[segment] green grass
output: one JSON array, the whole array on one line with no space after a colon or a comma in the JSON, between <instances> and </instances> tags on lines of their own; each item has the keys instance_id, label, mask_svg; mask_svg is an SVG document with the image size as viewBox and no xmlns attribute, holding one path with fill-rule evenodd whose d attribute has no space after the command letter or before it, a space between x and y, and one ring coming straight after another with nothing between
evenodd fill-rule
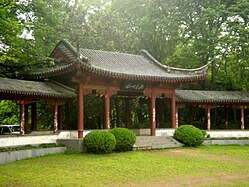
<instances>
[{"instance_id":1,"label":"green grass","mask_svg":"<svg viewBox=\"0 0 249 187\"><path fill-rule=\"evenodd\" d=\"M205 146L197 148L186 148L148 151L137 151L122 153L117 153L100 155L74 153L50 155L33 159L22 160L7 164L0 165L0 186L249 186L249 146Z\"/></svg>"}]
</instances>

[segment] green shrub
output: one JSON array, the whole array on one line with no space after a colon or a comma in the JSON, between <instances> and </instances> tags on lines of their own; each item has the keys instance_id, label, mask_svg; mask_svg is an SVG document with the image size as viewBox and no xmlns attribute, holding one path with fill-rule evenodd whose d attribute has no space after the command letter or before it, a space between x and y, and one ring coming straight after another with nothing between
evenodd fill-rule
<instances>
[{"instance_id":1,"label":"green shrub","mask_svg":"<svg viewBox=\"0 0 249 187\"><path fill-rule=\"evenodd\" d=\"M110 132L114 135L116 139L116 143L115 150L118 151L129 151L133 150L133 145L134 145L136 141L136 137L134 133L128 129L124 128L113 128Z\"/></svg>"},{"instance_id":2,"label":"green shrub","mask_svg":"<svg viewBox=\"0 0 249 187\"><path fill-rule=\"evenodd\" d=\"M86 150L87 152L96 153L109 153L113 151L115 147L116 141L114 135L109 132L105 131L92 131L86 135L83 141L84 145L85 147L86 145Z\"/></svg>"},{"instance_id":3,"label":"green shrub","mask_svg":"<svg viewBox=\"0 0 249 187\"><path fill-rule=\"evenodd\" d=\"M207 132L205 130L201 130L202 133L204 138L207 136Z\"/></svg>"},{"instance_id":4,"label":"green shrub","mask_svg":"<svg viewBox=\"0 0 249 187\"><path fill-rule=\"evenodd\" d=\"M191 125L183 125L181 126L175 130L173 137L177 140L185 145L185 146L190 147L194 147L202 145L204 138L203 134L201 130Z\"/></svg>"}]
</instances>

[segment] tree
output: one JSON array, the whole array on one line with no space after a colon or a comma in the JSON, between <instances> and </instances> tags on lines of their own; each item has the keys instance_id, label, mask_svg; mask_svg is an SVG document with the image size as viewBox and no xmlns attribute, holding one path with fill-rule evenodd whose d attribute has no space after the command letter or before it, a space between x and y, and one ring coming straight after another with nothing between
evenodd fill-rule
<instances>
[{"instance_id":1,"label":"tree","mask_svg":"<svg viewBox=\"0 0 249 187\"><path fill-rule=\"evenodd\" d=\"M0 4L0 60L0 75L3 76L8 76L14 71L20 67L20 63L22 55L22 47L21 47L24 40L21 36L22 32L26 25L27 24L21 15L24 13L27 7L25 3L26 2L21 1L7 0L3 0ZM12 70L10 67L11 65L13 68Z\"/></svg>"}]
</instances>

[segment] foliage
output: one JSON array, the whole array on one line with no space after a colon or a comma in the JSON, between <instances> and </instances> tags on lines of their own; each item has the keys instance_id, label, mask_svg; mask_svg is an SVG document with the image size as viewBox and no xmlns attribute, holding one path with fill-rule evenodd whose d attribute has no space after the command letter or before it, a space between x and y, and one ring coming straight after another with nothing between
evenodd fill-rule
<instances>
[{"instance_id":1,"label":"foliage","mask_svg":"<svg viewBox=\"0 0 249 187\"><path fill-rule=\"evenodd\" d=\"M201 130L202 133L204 138L207 136L207 132L205 130Z\"/></svg>"},{"instance_id":2,"label":"foliage","mask_svg":"<svg viewBox=\"0 0 249 187\"><path fill-rule=\"evenodd\" d=\"M76 47L89 48L125 52L136 54L142 49L146 49L159 61L167 65L186 68L197 68L212 61L205 81L200 81L195 85L185 85L185 88L192 89L235 90L249 90L249 47L248 42L249 28L249 4L247 0L208 0L204 1L196 0L156 0L127 0L123 1L119 0L34 0L30 1L14 0L1 0L0 8L0 76L11 77L16 77L24 70L28 71L38 66L42 68L54 64L53 60L48 57L58 41L65 38ZM148 119L148 110L144 107L137 107L138 99L129 101L131 106L130 117L133 125L145 124ZM102 128L103 124L102 115L104 109L99 110L85 111L86 128ZM116 101L112 106L111 114L117 116L111 117L113 127L124 126L124 120L117 115L124 116L123 101ZM70 116L66 121L74 130L76 127L75 110L69 110ZM85 105L92 107L92 96L86 99ZM93 105L103 103L98 99ZM43 116L43 112L38 116ZM40 126L45 127L42 123Z\"/></svg>"},{"instance_id":3,"label":"foliage","mask_svg":"<svg viewBox=\"0 0 249 187\"><path fill-rule=\"evenodd\" d=\"M43 103L39 102L41 103L37 103L37 130L53 130L54 126L53 125L53 117L54 119L53 112L53 106L48 104Z\"/></svg>"},{"instance_id":4,"label":"foliage","mask_svg":"<svg viewBox=\"0 0 249 187\"><path fill-rule=\"evenodd\" d=\"M0 123L3 124L18 124L19 122L19 106L17 104L7 100L8 101L4 101L0 102Z\"/></svg>"},{"instance_id":5,"label":"foliage","mask_svg":"<svg viewBox=\"0 0 249 187\"><path fill-rule=\"evenodd\" d=\"M116 139L116 143L115 150L118 151L131 151L133 149L133 145L134 145L136 141L136 137L134 133L128 129L124 128L113 128L110 132L114 135Z\"/></svg>"},{"instance_id":6,"label":"foliage","mask_svg":"<svg viewBox=\"0 0 249 187\"><path fill-rule=\"evenodd\" d=\"M32 68L31 64L38 64L44 67L51 51L58 41L63 38L67 39L75 46L79 43L80 47L136 53L142 49L146 49L161 62L178 67L190 68L202 66L213 59L208 76L208 80L201 88L232 90L248 90L248 49L248 17L249 3L245 0L229 0L225 1L211 0L204 1L192 0L147 1L139 0L135 1L131 0L80 0L76 1L66 0L43 0L25 1L3 0L0 4L0 46L1 76L14 76L25 67Z\"/></svg>"},{"instance_id":7,"label":"foliage","mask_svg":"<svg viewBox=\"0 0 249 187\"><path fill-rule=\"evenodd\" d=\"M93 131L89 133L84 137L83 143L85 147L86 145L87 151L87 152L96 153L109 153L113 151L115 147L116 141L114 135L109 132L103 131Z\"/></svg>"},{"instance_id":8,"label":"foliage","mask_svg":"<svg viewBox=\"0 0 249 187\"><path fill-rule=\"evenodd\" d=\"M175 130L173 137L177 140L185 145L185 146L190 147L196 147L202 145L204 138L203 134L201 130L191 125L181 125L180 127Z\"/></svg>"}]
</instances>

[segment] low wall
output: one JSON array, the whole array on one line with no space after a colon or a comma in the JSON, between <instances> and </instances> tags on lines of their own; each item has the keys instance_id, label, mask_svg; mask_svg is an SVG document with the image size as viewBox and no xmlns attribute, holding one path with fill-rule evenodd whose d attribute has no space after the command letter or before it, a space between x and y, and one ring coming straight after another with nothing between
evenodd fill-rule
<instances>
[{"instance_id":1,"label":"low wall","mask_svg":"<svg viewBox=\"0 0 249 187\"><path fill-rule=\"evenodd\" d=\"M58 131L58 139L77 139L78 137L78 131L76 130L60 130L62 131ZM89 133L90 132L95 130L84 130L83 133L83 137Z\"/></svg>"},{"instance_id":2,"label":"low wall","mask_svg":"<svg viewBox=\"0 0 249 187\"><path fill-rule=\"evenodd\" d=\"M212 130L208 131L206 130L207 135L209 135L211 139L212 138L232 138L230 137L238 138L249 137L249 130ZM173 136L175 129L156 129L156 136Z\"/></svg>"},{"instance_id":3,"label":"low wall","mask_svg":"<svg viewBox=\"0 0 249 187\"><path fill-rule=\"evenodd\" d=\"M249 145L249 140L204 140L203 145Z\"/></svg>"},{"instance_id":4,"label":"low wall","mask_svg":"<svg viewBox=\"0 0 249 187\"><path fill-rule=\"evenodd\" d=\"M51 148L42 148L38 149L22 150L16 151L4 152L0 152L0 164L2 164L19 160L30 158L35 158L39 156L43 156L49 154L61 153L65 152L66 148L67 147L53 147Z\"/></svg>"},{"instance_id":5,"label":"low wall","mask_svg":"<svg viewBox=\"0 0 249 187\"><path fill-rule=\"evenodd\" d=\"M206 131L209 136L210 134L210 138L226 138L233 137L238 138L249 137L249 130L216 130L218 131L214 130L210 130L212 131Z\"/></svg>"},{"instance_id":6,"label":"low wall","mask_svg":"<svg viewBox=\"0 0 249 187\"><path fill-rule=\"evenodd\" d=\"M67 150L71 150L76 151L84 152L83 143L83 139L58 139L57 142L60 145L66 146Z\"/></svg>"},{"instance_id":7,"label":"low wall","mask_svg":"<svg viewBox=\"0 0 249 187\"><path fill-rule=\"evenodd\" d=\"M6 136L0 138L0 147L20 146L25 145L43 144L53 143L57 143L57 135L38 135L34 136L30 135L25 135L23 136L19 135L17 136L10 136L4 137Z\"/></svg>"},{"instance_id":8,"label":"low wall","mask_svg":"<svg viewBox=\"0 0 249 187\"><path fill-rule=\"evenodd\" d=\"M73 139L72 140L72 141L68 143L69 149L74 150L82 150L74 147L81 147L82 144L76 141L83 139L78 139L78 131L76 130L71 131L67 130L63 130L61 131L60 131L56 134L52 134L51 135L52 131L45 132L45 136L42 131L38 132L39 131L30 133L32 134L21 136L22 135L12 136L0 136L0 147L20 146L23 145L43 144L50 143L57 143L57 140L62 140L60 141L69 140ZM209 131L206 131L210 138L220 138L235 137L233 138L249 137L249 130L213 130ZM173 136L175 129L156 129L156 136ZM138 136L149 136L150 134L150 129L130 129ZM85 130L83 134L83 136L84 136L94 130ZM70 144L74 144L73 148Z\"/></svg>"},{"instance_id":9,"label":"low wall","mask_svg":"<svg viewBox=\"0 0 249 187\"><path fill-rule=\"evenodd\" d=\"M135 133L135 135L140 136L145 136L150 135L150 129L129 129Z\"/></svg>"},{"instance_id":10,"label":"low wall","mask_svg":"<svg viewBox=\"0 0 249 187\"><path fill-rule=\"evenodd\" d=\"M156 129L156 136L173 136L174 132L175 132L175 129Z\"/></svg>"}]
</instances>

